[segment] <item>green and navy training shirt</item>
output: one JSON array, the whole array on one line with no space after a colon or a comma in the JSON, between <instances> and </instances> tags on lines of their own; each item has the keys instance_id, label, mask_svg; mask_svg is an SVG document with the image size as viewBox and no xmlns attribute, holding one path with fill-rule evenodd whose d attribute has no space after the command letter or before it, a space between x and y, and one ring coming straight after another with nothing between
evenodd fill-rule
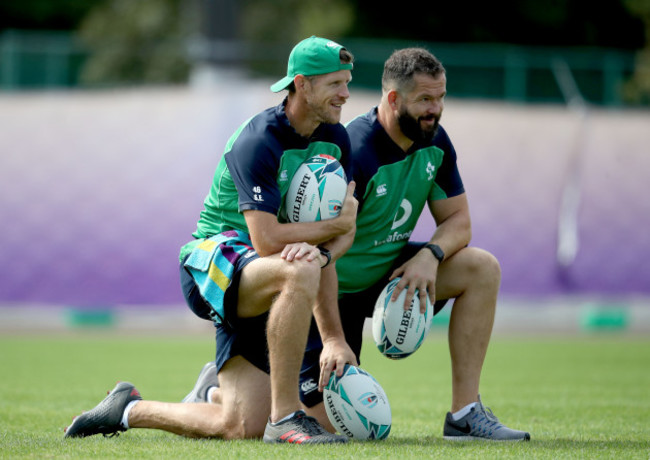
<instances>
[{"instance_id":1,"label":"green and navy training shirt","mask_svg":"<svg viewBox=\"0 0 650 460\"><path fill-rule=\"evenodd\" d=\"M282 104L268 109L244 122L227 142L224 153L216 169L211 187L193 235L197 239L182 247L180 257L182 261L203 239L228 230L249 231L242 212L246 210L259 210L278 215L280 221L285 222L284 198L294 173L305 160L315 155L324 154L337 158L346 171L347 176L351 177L348 165L350 142L345 128L340 124L320 124L309 139L298 134L290 124L284 110L286 99Z\"/></svg>"},{"instance_id":2,"label":"green and navy training shirt","mask_svg":"<svg viewBox=\"0 0 650 460\"><path fill-rule=\"evenodd\" d=\"M339 278L339 293L356 292L366 289L382 278L408 241L427 202L448 198L464 193L464 188L456 165L456 152L445 130L441 126L431 142L425 145L416 143L406 152L394 143L377 119L377 107L351 121L347 126L351 144L350 160L352 173L356 182L356 194L359 201L359 210L355 240L351 248L336 264Z\"/></svg>"}]
</instances>

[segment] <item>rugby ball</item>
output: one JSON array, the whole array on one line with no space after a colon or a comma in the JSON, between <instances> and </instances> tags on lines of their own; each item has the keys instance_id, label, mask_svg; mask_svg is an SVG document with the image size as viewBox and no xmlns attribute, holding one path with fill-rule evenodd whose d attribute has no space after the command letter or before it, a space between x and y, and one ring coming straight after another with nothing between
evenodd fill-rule
<instances>
[{"instance_id":1,"label":"rugby ball","mask_svg":"<svg viewBox=\"0 0 650 460\"><path fill-rule=\"evenodd\" d=\"M347 189L347 179L344 169L336 158L325 154L320 154L310 158L301 164L292 178L287 192L285 196L285 207L288 222L311 222L330 219L339 216Z\"/></svg>"},{"instance_id":2,"label":"rugby ball","mask_svg":"<svg viewBox=\"0 0 650 460\"><path fill-rule=\"evenodd\" d=\"M392 359L402 359L414 353L420 346L428 333L433 319L433 307L427 295L426 301L427 305L424 314L420 313L420 302L417 290L409 307L404 310L404 303L407 289L403 289L396 301L391 301L391 296L400 278L395 278L384 287L376 302L372 319L372 334L379 351L385 356Z\"/></svg>"},{"instance_id":3,"label":"rugby ball","mask_svg":"<svg viewBox=\"0 0 650 460\"><path fill-rule=\"evenodd\" d=\"M342 377L337 377L334 371L331 375L329 381L323 392L323 397L327 415L331 423L340 433L357 440L378 440L385 439L389 434L392 424L391 410L388 399L383 389L375 379L367 372L361 368L346 364Z\"/></svg>"}]
</instances>

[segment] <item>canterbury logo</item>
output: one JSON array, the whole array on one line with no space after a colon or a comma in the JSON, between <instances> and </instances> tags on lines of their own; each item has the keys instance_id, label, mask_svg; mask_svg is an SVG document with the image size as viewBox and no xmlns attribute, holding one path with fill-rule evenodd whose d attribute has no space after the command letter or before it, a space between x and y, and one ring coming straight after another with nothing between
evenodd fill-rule
<instances>
[{"instance_id":1,"label":"canterbury logo","mask_svg":"<svg viewBox=\"0 0 650 460\"><path fill-rule=\"evenodd\" d=\"M308 393L316 389L318 385L316 383L313 378L309 378L311 379L304 381L301 385L301 389L303 393Z\"/></svg>"}]
</instances>

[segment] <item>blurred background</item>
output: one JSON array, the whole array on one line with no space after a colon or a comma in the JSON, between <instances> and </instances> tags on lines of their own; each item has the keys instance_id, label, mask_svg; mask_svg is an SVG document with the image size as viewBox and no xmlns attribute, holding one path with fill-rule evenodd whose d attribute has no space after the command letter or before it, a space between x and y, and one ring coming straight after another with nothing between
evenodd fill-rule
<instances>
[{"instance_id":1,"label":"blurred background","mask_svg":"<svg viewBox=\"0 0 650 460\"><path fill-rule=\"evenodd\" d=\"M355 56L351 97L344 109L344 122L368 110L379 101L382 64L394 49L423 45L439 57L448 71L448 98L442 122L455 145L473 216L474 244L493 252L501 261L503 276L497 331L590 333L603 331L647 334L650 325L650 0L555 1L507 0L500 2L421 2L405 0L387 9L367 0L25 0L0 3L0 331L65 330L85 327L183 331L212 326L194 317L184 305L178 281L178 250L191 237L214 171L228 137L248 117L283 100L267 87L286 73L287 56L295 43L313 34L343 43ZM434 226L431 217L425 214L412 238L428 240Z\"/></svg>"}]
</instances>

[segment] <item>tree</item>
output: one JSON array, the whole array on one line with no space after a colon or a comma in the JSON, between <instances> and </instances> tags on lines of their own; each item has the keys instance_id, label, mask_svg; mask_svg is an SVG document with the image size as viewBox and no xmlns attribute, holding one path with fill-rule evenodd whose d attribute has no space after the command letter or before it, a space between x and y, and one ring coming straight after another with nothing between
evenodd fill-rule
<instances>
[{"instance_id":1,"label":"tree","mask_svg":"<svg viewBox=\"0 0 650 460\"><path fill-rule=\"evenodd\" d=\"M638 104L650 104L650 0L625 0L625 4L633 14L640 18L643 22L645 30L645 47L638 52L634 74L624 87L624 97L631 102Z\"/></svg>"},{"instance_id":2,"label":"tree","mask_svg":"<svg viewBox=\"0 0 650 460\"><path fill-rule=\"evenodd\" d=\"M193 29L192 24L193 18L180 0L151 0L143 1L121 0L107 0L92 9L81 25L78 35L91 52L82 72L81 81L87 84L154 83L186 82L191 67L185 47L187 38Z\"/></svg>"}]
</instances>

